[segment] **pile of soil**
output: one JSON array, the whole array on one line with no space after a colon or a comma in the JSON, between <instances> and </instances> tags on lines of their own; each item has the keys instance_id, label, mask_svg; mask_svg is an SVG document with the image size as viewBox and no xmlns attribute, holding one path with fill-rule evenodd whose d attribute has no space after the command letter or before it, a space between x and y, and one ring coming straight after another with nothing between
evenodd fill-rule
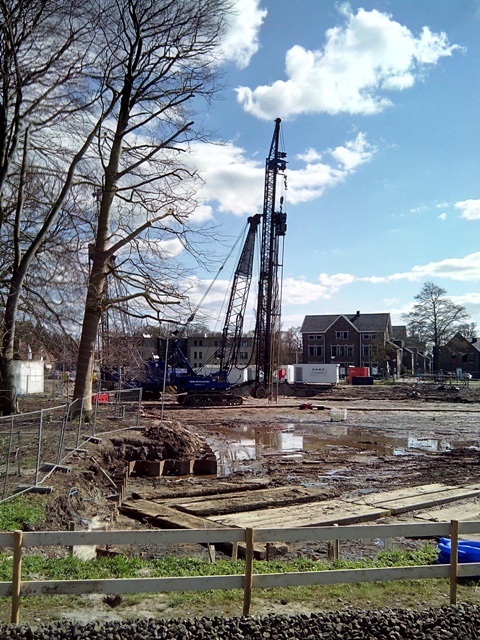
<instances>
[{"instance_id":1,"label":"pile of soil","mask_svg":"<svg viewBox=\"0 0 480 640\"><path fill-rule=\"evenodd\" d=\"M103 448L103 461L110 471L135 460L143 461L176 460L186 460L205 457L208 449L204 440L197 436L177 421L166 421L162 422L153 416L144 420L149 426L139 430L121 432L109 437Z\"/></svg>"}]
</instances>

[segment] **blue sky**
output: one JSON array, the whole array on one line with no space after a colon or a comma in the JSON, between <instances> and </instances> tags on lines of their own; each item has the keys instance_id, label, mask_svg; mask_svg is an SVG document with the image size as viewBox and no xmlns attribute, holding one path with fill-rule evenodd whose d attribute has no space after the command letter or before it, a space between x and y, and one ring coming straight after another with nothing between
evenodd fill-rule
<instances>
[{"instance_id":1,"label":"blue sky","mask_svg":"<svg viewBox=\"0 0 480 640\"><path fill-rule=\"evenodd\" d=\"M408 312L424 282L431 281L442 287L453 301L464 306L480 328L480 178L480 0L368 0L346 3L329 0L236 0L237 11L224 45L224 87L218 100L196 118L225 146L194 145L192 158L206 182L202 188L203 205L197 212L198 219L213 222L223 234L236 238L248 216L262 211L264 163L270 145L275 117L282 117L282 133L288 161L288 190L284 193L288 222L285 250L282 316L284 328L300 325L306 314L390 312L394 324L401 324L401 314ZM229 285L225 278L215 285L208 319L213 328L216 305ZM210 276L198 270L198 292Z\"/></svg>"}]
</instances>

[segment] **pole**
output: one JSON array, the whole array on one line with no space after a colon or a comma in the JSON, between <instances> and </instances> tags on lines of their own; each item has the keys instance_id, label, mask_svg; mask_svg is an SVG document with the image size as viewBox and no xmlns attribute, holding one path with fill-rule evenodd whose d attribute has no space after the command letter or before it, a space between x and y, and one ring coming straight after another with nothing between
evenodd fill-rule
<instances>
[{"instance_id":1,"label":"pole","mask_svg":"<svg viewBox=\"0 0 480 640\"><path fill-rule=\"evenodd\" d=\"M164 366L163 380L162 391L161 414L160 419L162 424L163 420L164 411L165 397L166 383L168 364L168 352L169 334L167 334L166 341L165 351Z\"/></svg>"},{"instance_id":2,"label":"pole","mask_svg":"<svg viewBox=\"0 0 480 640\"><path fill-rule=\"evenodd\" d=\"M11 624L19 624L19 619L20 594L21 588L21 577L22 555L22 549L23 533L20 529L14 532L13 566L12 585L12 597L11 620Z\"/></svg>"}]
</instances>

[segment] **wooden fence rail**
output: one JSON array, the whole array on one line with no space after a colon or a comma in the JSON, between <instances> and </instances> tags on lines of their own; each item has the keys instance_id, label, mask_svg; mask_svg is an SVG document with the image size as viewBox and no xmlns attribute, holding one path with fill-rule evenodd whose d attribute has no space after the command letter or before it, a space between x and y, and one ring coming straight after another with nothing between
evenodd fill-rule
<instances>
[{"instance_id":1,"label":"wooden fence rail","mask_svg":"<svg viewBox=\"0 0 480 640\"><path fill-rule=\"evenodd\" d=\"M457 604L457 577L480 576L480 563L457 564L458 536L480 532L480 521L459 522L454 520L450 522L409 524L332 526L322 527L262 529L240 528L180 530L102 531L81 532L75 531L0 533L0 548L13 548L13 573L11 582L0 582L0 597L12 597L11 623L19 624L21 597L60 594L77 595L95 593L114 594L243 589L243 615L250 614L252 589L261 588L403 580L450 578L450 603ZM244 574L220 576L197 576L120 579L69 580L42 580L22 581L22 550L31 547L89 545L132 545L175 544L180 543L218 544L222 543L245 544L246 550ZM253 574L253 544L277 542L331 541L373 538L389 539L396 537L434 538L451 537L451 564L343 570Z\"/></svg>"}]
</instances>

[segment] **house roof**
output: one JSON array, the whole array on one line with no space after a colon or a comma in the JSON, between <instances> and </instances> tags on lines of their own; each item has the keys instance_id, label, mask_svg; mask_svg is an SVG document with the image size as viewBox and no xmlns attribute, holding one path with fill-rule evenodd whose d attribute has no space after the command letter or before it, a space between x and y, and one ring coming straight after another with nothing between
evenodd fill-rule
<instances>
[{"instance_id":1,"label":"house roof","mask_svg":"<svg viewBox=\"0 0 480 640\"><path fill-rule=\"evenodd\" d=\"M407 331L405 326L401 325L393 325L392 328L393 338L399 340L405 340L407 337Z\"/></svg>"},{"instance_id":2,"label":"house roof","mask_svg":"<svg viewBox=\"0 0 480 640\"><path fill-rule=\"evenodd\" d=\"M466 349L472 349L480 351L480 340L477 338L473 338L469 339L464 336L458 331L447 343L444 348L447 349L453 349L458 348L459 343L463 343L463 347Z\"/></svg>"},{"instance_id":3,"label":"house roof","mask_svg":"<svg viewBox=\"0 0 480 640\"><path fill-rule=\"evenodd\" d=\"M301 333L323 333L340 318L345 318L360 332L385 331L389 325L390 321L390 313L361 314L355 313L353 314L317 315L305 316L301 329Z\"/></svg>"}]
</instances>

